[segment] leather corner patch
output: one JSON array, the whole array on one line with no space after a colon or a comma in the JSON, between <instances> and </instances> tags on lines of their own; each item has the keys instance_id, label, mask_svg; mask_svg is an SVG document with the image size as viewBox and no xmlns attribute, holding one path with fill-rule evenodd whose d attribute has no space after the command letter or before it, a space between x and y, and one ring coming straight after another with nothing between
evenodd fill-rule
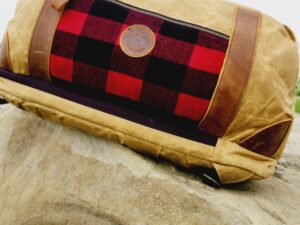
<instances>
[{"instance_id":1,"label":"leather corner patch","mask_svg":"<svg viewBox=\"0 0 300 225\"><path fill-rule=\"evenodd\" d=\"M131 57L137 58L146 56L147 55L154 49L156 40L154 33L150 28L144 25L136 24L125 29L121 35L120 40L120 46L123 52L127 55Z\"/></svg>"},{"instance_id":2,"label":"leather corner patch","mask_svg":"<svg viewBox=\"0 0 300 225\"><path fill-rule=\"evenodd\" d=\"M291 124L291 121L285 121L280 123L279 123L272 126L263 130L240 143L241 146L249 150L264 156L271 157L274 155L282 142Z\"/></svg>"}]
</instances>

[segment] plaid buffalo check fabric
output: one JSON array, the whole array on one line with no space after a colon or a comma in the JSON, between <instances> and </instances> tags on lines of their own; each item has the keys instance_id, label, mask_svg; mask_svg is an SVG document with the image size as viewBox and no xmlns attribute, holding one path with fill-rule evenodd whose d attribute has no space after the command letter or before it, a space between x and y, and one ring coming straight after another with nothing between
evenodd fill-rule
<instances>
[{"instance_id":1,"label":"plaid buffalo check fabric","mask_svg":"<svg viewBox=\"0 0 300 225\"><path fill-rule=\"evenodd\" d=\"M204 116L207 111L219 77L228 45L228 38L191 26L174 22L161 16L122 6L111 1L103 0L73 0L68 6L64 12L58 24L54 38L50 60L50 70L53 80L61 80L68 83L88 88L94 93L100 92L119 97L120 101L130 101L137 104L157 109L163 113L184 118L188 120L199 122ZM148 27L155 33L156 41L154 50L146 56L139 58L133 58L128 56L121 50L119 42L120 36L125 29L133 24L142 24Z\"/></svg>"}]
</instances>

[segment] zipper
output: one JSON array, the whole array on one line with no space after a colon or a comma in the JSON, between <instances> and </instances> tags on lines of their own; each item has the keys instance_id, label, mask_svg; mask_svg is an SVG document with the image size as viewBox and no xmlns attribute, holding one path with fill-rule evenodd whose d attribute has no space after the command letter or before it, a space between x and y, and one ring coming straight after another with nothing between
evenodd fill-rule
<instances>
[{"instance_id":1,"label":"zipper","mask_svg":"<svg viewBox=\"0 0 300 225\"><path fill-rule=\"evenodd\" d=\"M163 20L167 21L171 23L187 27L201 31L205 32L210 34L224 39L229 40L229 36L224 34L205 27L200 26L186 22L185 22L168 17L157 13L142 9L135 6L130 5L126 3L122 2L118 0L104 0L106 1L121 7L123 7L133 11L151 16L156 17Z\"/></svg>"}]
</instances>

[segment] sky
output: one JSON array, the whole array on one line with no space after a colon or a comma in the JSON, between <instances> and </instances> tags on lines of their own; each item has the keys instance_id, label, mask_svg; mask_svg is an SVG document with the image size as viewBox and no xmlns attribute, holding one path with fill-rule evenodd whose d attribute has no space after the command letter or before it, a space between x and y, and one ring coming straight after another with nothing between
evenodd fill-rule
<instances>
[{"instance_id":1,"label":"sky","mask_svg":"<svg viewBox=\"0 0 300 225\"><path fill-rule=\"evenodd\" d=\"M300 37L300 16L299 9L298 4L299 6L299 1L295 0L231 0L231 2L235 2L244 5L254 8L258 9L261 11L270 15L282 23L290 27L296 34L299 43ZM0 37L2 37L4 33L5 29L7 23L13 15L15 6L18 0L0 0Z\"/></svg>"}]
</instances>

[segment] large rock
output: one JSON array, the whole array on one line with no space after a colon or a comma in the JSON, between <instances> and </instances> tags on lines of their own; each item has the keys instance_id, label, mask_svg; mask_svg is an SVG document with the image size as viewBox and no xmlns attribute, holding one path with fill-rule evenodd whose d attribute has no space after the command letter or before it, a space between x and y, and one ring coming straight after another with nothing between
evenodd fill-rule
<instances>
[{"instance_id":1,"label":"large rock","mask_svg":"<svg viewBox=\"0 0 300 225\"><path fill-rule=\"evenodd\" d=\"M144 225L148 224L159 225L207 225L212 224L245 225L249 224L266 225L288 224L295 225L300 224L300 156L299 152L300 140L299 135L300 119L297 115L297 123L286 152L279 164L274 177L261 181L249 182L225 189L215 189L206 185L197 177L192 175L187 172L179 171L168 163L154 161L125 147L96 137L90 136L76 130L45 121L32 114L24 112L9 105L0 106L0 225L114 225Z\"/></svg>"}]
</instances>

